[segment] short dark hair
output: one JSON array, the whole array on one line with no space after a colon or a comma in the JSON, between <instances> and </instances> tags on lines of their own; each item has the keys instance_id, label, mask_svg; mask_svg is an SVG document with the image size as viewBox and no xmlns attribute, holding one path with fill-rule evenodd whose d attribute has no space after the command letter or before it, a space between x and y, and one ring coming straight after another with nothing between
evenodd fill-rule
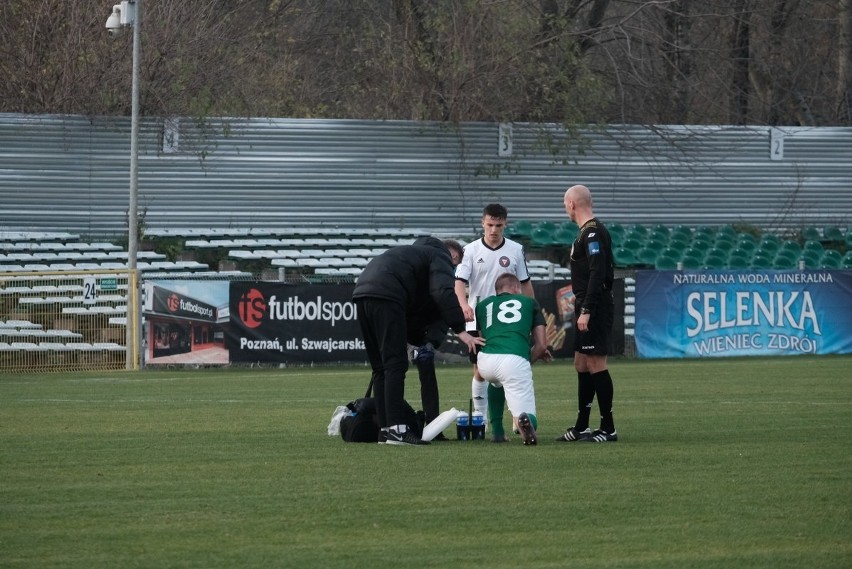
<instances>
[{"instance_id":1,"label":"short dark hair","mask_svg":"<svg viewBox=\"0 0 852 569\"><path fill-rule=\"evenodd\" d=\"M446 239L442 241L444 245L450 253L452 258L452 252L455 251L460 263L464 256L464 249L458 241L451 239Z\"/></svg>"},{"instance_id":2,"label":"short dark hair","mask_svg":"<svg viewBox=\"0 0 852 569\"><path fill-rule=\"evenodd\" d=\"M506 219L508 216L508 211L503 205L496 203L486 205L483 211L483 216L488 216L500 219Z\"/></svg>"}]
</instances>

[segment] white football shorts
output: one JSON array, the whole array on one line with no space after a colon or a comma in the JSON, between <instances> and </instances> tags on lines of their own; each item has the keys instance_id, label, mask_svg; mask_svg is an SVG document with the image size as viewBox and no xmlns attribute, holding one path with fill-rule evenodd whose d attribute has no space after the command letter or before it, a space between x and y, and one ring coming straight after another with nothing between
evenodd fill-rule
<instances>
[{"instance_id":1,"label":"white football shorts","mask_svg":"<svg viewBox=\"0 0 852 569\"><path fill-rule=\"evenodd\" d=\"M499 354L479 353L477 359L477 365L480 375L486 380L496 385L504 388L507 405L514 418L524 412L536 414L535 398L533 385L532 366L528 360L517 355L511 354Z\"/></svg>"}]
</instances>

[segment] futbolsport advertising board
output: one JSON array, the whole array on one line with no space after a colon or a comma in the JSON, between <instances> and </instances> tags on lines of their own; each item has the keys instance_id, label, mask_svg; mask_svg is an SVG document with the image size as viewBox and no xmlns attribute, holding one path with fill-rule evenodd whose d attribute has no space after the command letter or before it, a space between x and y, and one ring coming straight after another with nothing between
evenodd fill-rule
<instances>
[{"instance_id":1,"label":"futbolsport advertising board","mask_svg":"<svg viewBox=\"0 0 852 569\"><path fill-rule=\"evenodd\" d=\"M758 271L640 271L636 273L635 296L635 337L637 353L642 358L671 358L852 353L852 270Z\"/></svg>"},{"instance_id":2,"label":"futbolsport advertising board","mask_svg":"<svg viewBox=\"0 0 852 569\"><path fill-rule=\"evenodd\" d=\"M145 311L147 320L146 335L148 347L146 365L254 363L304 363L365 362L367 358L354 303L351 299L355 284L288 284L272 281L226 281L178 280L149 282ZM545 313L547 341L555 357L570 357L573 353L573 327L574 297L570 281L553 281L545 283L534 282L535 294ZM614 285L616 319L610 353L623 354L623 279L617 279ZM450 332L439 350L450 361L467 362L467 348ZM203 312L212 312L216 316L209 322L204 322ZM182 312L168 309L181 306L180 299L184 300Z\"/></svg>"},{"instance_id":3,"label":"futbolsport advertising board","mask_svg":"<svg viewBox=\"0 0 852 569\"><path fill-rule=\"evenodd\" d=\"M365 361L365 349L357 319L357 309L351 298L355 285L331 284L327 285L319 284L293 285L275 282L260 281L248 282L231 282L229 292L230 326L225 337L232 362L276 362Z\"/></svg>"}]
</instances>

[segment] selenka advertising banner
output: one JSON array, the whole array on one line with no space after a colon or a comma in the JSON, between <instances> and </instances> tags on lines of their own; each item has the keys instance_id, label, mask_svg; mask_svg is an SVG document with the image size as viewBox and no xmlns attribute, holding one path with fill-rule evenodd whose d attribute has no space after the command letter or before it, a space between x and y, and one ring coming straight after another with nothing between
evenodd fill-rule
<instances>
[{"instance_id":1,"label":"selenka advertising banner","mask_svg":"<svg viewBox=\"0 0 852 569\"><path fill-rule=\"evenodd\" d=\"M635 339L638 356L645 358L669 358L852 353L852 270L756 271L639 271L636 275L635 298Z\"/></svg>"},{"instance_id":2,"label":"selenka advertising banner","mask_svg":"<svg viewBox=\"0 0 852 569\"><path fill-rule=\"evenodd\" d=\"M229 292L230 326L226 334L226 344L232 362L299 362L366 361L365 349L357 319L356 307L351 298L355 284L317 284L295 285L263 281L245 282L231 282Z\"/></svg>"}]
</instances>

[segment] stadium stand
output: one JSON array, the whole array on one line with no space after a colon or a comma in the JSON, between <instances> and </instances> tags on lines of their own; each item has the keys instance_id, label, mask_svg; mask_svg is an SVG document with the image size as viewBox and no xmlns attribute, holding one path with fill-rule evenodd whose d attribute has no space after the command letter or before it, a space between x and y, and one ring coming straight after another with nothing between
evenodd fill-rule
<instances>
[{"instance_id":1,"label":"stadium stand","mask_svg":"<svg viewBox=\"0 0 852 569\"><path fill-rule=\"evenodd\" d=\"M95 271L126 270L128 253L122 246L102 241L89 241L72 233L54 232L0 231L0 304L0 361L26 353L32 362L47 358L123 362L125 349L119 339L128 320L126 286L99 295L95 302L83 303L81 284L16 283L15 274L28 272L73 273L86 269ZM279 230L235 228L224 230L171 229L146 232L137 261L141 279L300 279L304 282L353 282L372 257L395 245L408 243L428 232L415 229L358 229L315 227L308 228L288 227ZM654 268L659 270L778 269L819 268L852 269L852 236L849 229L831 226L784 235L731 226L675 226L609 223L619 277L625 277L625 326L629 337L634 333L633 271L638 268ZM515 220L506 233L526 245L530 273L534 280L570 279L567 252L578 230L575 223ZM451 237L465 243L477 237L467 230L435 234L439 238ZM27 314L53 314L36 322L26 320Z\"/></svg>"},{"instance_id":2,"label":"stadium stand","mask_svg":"<svg viewBox=\"0 0 852 569\"><path fill-rule=\"evenodd\" d=\"M240 228L209 230L171 228L145 231L145 238L155 242L153 250L139 250L137 264L144 277L192 275L209 276L247 277L265 268L312 274L356 276L370 258L388 247L411 242L426 231L399 229L358 229L321 227L309 228L286 227L275 230ZM852 246L849 228L844 232L837 226L803 228L797 238L784 239L773 233L738 232L733 226L676 226L609 223L608 227L613 238L617 265L621 268L654 267L659 269L798 268L800 261L808 268L845 266L846 258L843 254ZM88 242L76 234L57 232L0 231L0 274L32 270L51 271L71 271L83 269L123 269L127 263L127 253L121 246L106 242ZM565 275L565 250L576 236L577 226L571 222L514 220L506 231L508 235L524 243L532 260L549 259L548 264L535 263L535 278ZM181 241L180 248L187 253L186 259L172 260L164 253L156 250L157 238ZM452 237L464 242L476 238L463 231L441 237ZM208 260L233 262L228 268L219 270Z\"/></svg>"}]
</instances>

